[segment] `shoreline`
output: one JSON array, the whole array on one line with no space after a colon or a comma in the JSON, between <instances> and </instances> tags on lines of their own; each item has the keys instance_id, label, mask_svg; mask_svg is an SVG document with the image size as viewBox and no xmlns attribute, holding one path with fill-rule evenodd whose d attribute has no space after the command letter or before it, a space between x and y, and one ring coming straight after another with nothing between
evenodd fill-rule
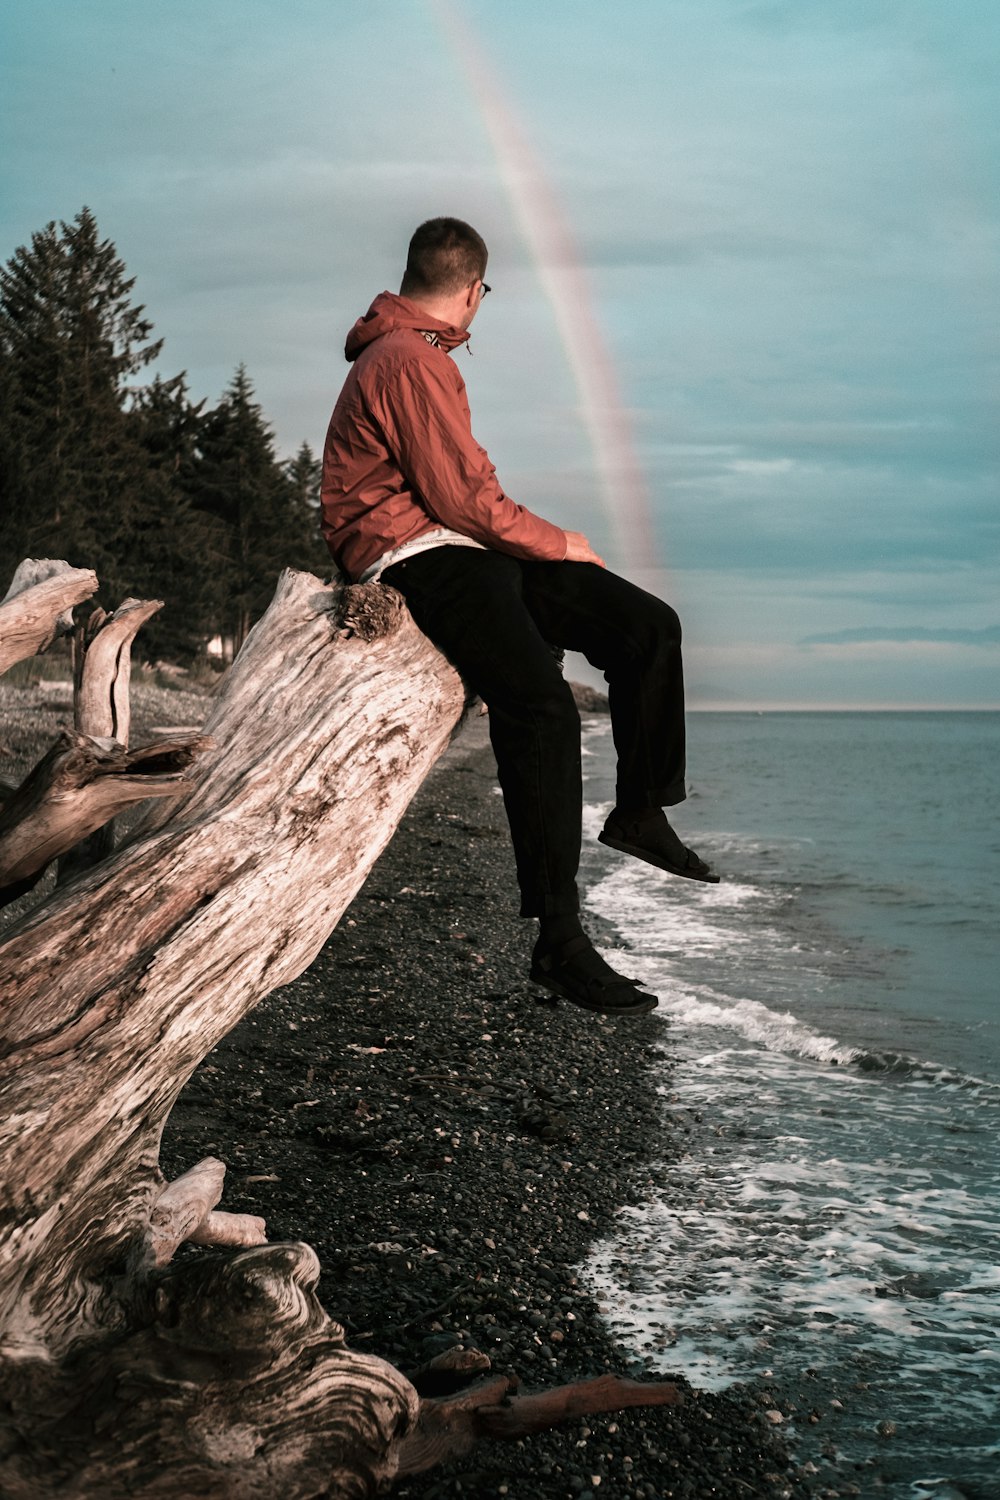
<instances>
[{"instance_id":1,"label":"shoreline","mask_svg":"<svg viewBox=\"0 0 1000 1500\"><path fill-rule=\"evenodd\" d=\"M648 1379L650 1368L613 1338L576 1272L624 1205L642 1200L653 1158L688 1148L684 1130L665 1121L657 1090L666 1064L662 1027L599 1017L548 997L526 980L533 925L518 918L512 855L485 720L472 718L419 791L389 846L309 971L262 1002L201 1064L179 1098L163 1135L163 1169L172 1177L212 1153L229 1166L222 1208L262 1214L271 1240L302 1239L321 1259L320 1301L346 1329L347 1342L410 1370L453 1342L477 1348L532 1389L608 1372ZM794 1468L770 1412L782 1405L770 1391L693 1391L677 1371L686 1405L593 1416L516 1443L481 1443L470 1455L398 1485L402 1500L511 1496L556 1500L665 1500L669 1497L804 1497L813 1492L806 1474ZM606 945L615 935L587 917L595 936Z\"/></svg>"}]
</instances>

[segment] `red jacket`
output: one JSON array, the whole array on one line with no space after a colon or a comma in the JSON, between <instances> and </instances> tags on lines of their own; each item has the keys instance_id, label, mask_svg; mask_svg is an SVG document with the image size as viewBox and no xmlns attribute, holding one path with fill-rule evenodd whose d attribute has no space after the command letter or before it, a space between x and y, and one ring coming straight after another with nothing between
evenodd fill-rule
<instances>
[{"instance_id":1,"label":"red jacket","mask_svg":"<svg viewBox=\"0 0 1000 1500\"><path fill-rule=\"evenodd\" d=\"M354 580L386 552L443 525L493 549L526 559L563 560L566 550L566 532L512 501L500 488L487 453L474 441L465 384L449 352L468 340L468 333L435 320L408 299L384 292L348 334L345 352L353 364L331 418L325 445L322 487L322 530L338 566ZM424 331L437 334L437 347L426 340Z\"/></svg>"}]
</instances>

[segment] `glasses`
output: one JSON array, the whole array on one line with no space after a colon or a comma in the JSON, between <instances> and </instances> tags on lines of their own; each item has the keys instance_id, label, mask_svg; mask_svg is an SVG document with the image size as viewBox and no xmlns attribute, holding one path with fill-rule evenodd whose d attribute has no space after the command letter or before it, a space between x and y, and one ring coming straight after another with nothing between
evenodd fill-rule
<instances>
[{"instance_id":1,"label":"glasses","mask_svg":"<svg viewBox=\"0 0 1000 1500\"><path fill-rule=\"evenodd\" d=\"M481 290L481 299L488 295L492 289L491 286L483 281L480 282Z\"/></svg>"}]
</instances>

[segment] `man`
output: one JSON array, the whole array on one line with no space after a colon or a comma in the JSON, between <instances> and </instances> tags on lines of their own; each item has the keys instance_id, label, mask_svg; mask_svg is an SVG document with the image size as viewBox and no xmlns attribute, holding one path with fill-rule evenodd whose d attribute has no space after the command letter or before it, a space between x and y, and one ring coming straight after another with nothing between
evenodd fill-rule
<instances>
[{"instance_id":1,"label":"man","mask_svg":"<svg viewBox=\"0 0 1000 1500\"><path fill-rule=\"evenodd\" d=\"M477 232L459 219L436 218L420 226L411 241L400 294L382 293L347 336L346 355L353 365L331 419L324 454L322 509L324 535L339 567L355 582L379 580L403 593L414 619L485 703L515 853L523 916L538 918L540 928L529 977L574 1004L615 1016L641 1014L658 1003L601 959L580 925L576 881L581 839L582 788L579 715L551 647L577 649L606 674L618 765L616 803L599 838L606 844L676 875L714 883L719 877L679 839L661 810L685 798L683 689L678 618L670 607L608 571L583 534L560 529L505 496L488 456L472 436L464 382L450 354L463 344L486 293L487 247Z\"/></svg>"}]
</instances>

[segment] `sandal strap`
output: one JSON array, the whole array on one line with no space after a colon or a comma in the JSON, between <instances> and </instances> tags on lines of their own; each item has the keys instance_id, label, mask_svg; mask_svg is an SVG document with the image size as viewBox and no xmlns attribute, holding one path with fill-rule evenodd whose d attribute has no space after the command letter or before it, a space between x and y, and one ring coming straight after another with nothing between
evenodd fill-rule
<instances>
[{"instance_id":1,"label":"sandal strap","mask_svg":"<svg viewBox=\"0 0 1000 1500\"><path fill-rule=\"evenodd\" d=\"M546 972L562 967L565 963L584 951L592 950L592 944L586 936L574 936L563 943L543 952L534 959L534 965Z\"/></svg>"},{"instance_id":2,"label":"sandal strap","mask_svg":"<svg viewBox=\"0 0 1000 1500\"><path fill-rule=\"evenodd\" d=\"M595 950L590 940L585 935L574 937L535 958L533 962L533 967L549 975L558 975L560 970L570 969L564 979L583 989L590 995L597 997L619 990L627 990L637 992L639 988L634 981L613 971ZM606 969L605 973L582 973L580 967L572 965L572 960L586 953Z\"/></svg>"}]
</instances>

